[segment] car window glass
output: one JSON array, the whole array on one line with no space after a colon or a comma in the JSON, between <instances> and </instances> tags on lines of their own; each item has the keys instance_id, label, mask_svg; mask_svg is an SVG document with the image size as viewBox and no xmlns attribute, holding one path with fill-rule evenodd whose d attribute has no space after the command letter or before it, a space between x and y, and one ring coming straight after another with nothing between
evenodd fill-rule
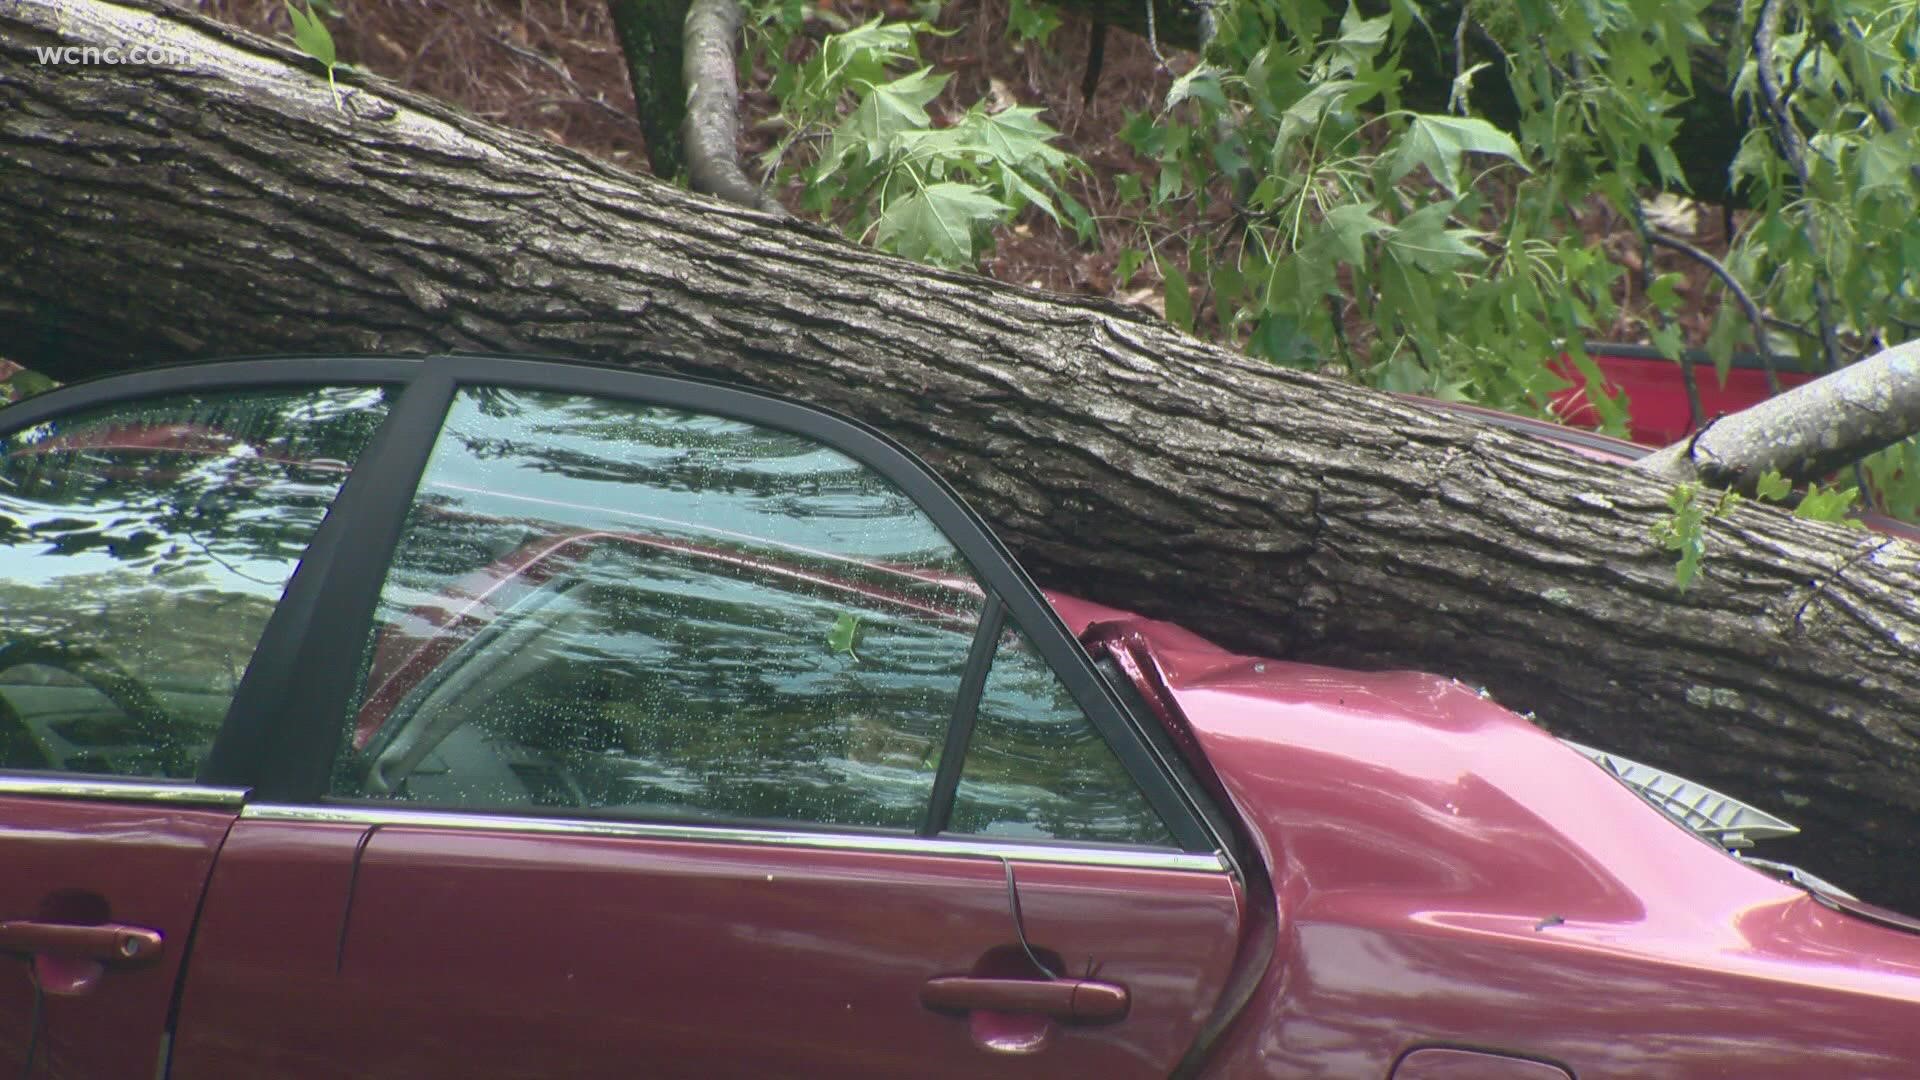
<instances>
[{"instance_id":1,"label":"car window glass","mask_svg":"<svg viewBox=\"0 0 1920 1080\"><path fill-rule=\"evenodd\" d=\"M386 413L385 395L374 387L220 392L163 397L72 414L0 438L0 757L0 768L57 770L137 777L190 778L210 744L284 586L354 461Z\"/></svg>"},{"instance_id":2,"label":"car window glass","mask_svg":"<svg viewBox=\"0 0 1920 1080\"><path fill-rule=\"evenodd\" d=\"M962 772L949 828L951 832L1000 837L1162 845L1173 845L1171 834L1061 681L1021 631L1004 632L990 667Z\"/></svg>"},{"instance_id":3,"label":"car window glass","mask_svg":"<svg viewBox=\"0 0 1920 1080\"><path fill-rule=\"evenodd\" d=\"M921 825L982 601L965 562L914 502L873 470L807 437L746 422L679 410L561 393L466 389L456 398L411 508L366 647L362 696L352 709L333 788L336 797L391 799L441 807L535 809L639 818L783 822L908 829Z\"/></svg>"}]
</instances>

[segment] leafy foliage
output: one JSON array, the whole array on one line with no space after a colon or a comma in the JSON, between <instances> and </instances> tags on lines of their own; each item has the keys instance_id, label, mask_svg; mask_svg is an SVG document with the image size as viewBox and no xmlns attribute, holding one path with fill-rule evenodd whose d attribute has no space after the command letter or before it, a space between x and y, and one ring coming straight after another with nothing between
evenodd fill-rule
<instances>
[{"instance_id":1,"label":"leafy foliage","mask_svg":"<svg viewBox=\"0 0 1920 1080\"><path fill-rule=\"evenodd\" d=\"M1651 529L1651 538L1656 545L1677 553L1675 572L1675 588L1683 593L1689 588L1700 569L1705 553L1705 529L1707 522L1727 514L1743 500L1740 495L1730 492L1718 492L1709 497L1698 484L1684 483L1676 486L1669 494L1671 516L1656 522Z\"/></svg>"},{"instance_id":2,"label":"leafy foliage","mask_svg":"<svg viewBox=\"0 0 1920 1080\"><path fill-rule=\"evenodd\" d=\"M1705 555L1706 524L1730 513L1744 501L1742 495L1729 491L1714 492L1710 503L1700 485L1683 482L1669 493L1670 516L1653 524L1650 538L1660 547L1677 553L1675 580L1677 590L1685 593L1699 572ZM1854 528L1866 528L1852 513L1859 494L1857 487L1828 487L1815 482L1797 495L1793 484L1774 469L1757 478L1754 494L1761 501L1792 507L1795 517L1832 523Z\"/></svg>"},{"instance_id":3,"label":"leafy foliage","mask_svg":"<svg viewBox=\"0 0 1920 1080\"><path fill-rule=\"evenodd\" d=\"M1858 528L1866 527L1860 522L1848 516L1859 495L1857 488L1829 488L1814 484L1794 508L1795 516L1813 520L1827 521Z\"/></svg>"},{"instance_id":4,"label":"leafy foliage","mask_svg":"<svg viewBox=\"0 0 1920 1080\"><path fill-rule=\"evenodd\" d=\"M1164 285L1166 316L1176 324L1284 365L1334 370L1379 387L1539 412L1572 371L1610 430L1624 428L1626 402L1609 398L1580 343L1628 320L1669 357L1705 347L1723 376L1736 349L1763 347L1810 370L1845 361L1920 329L1920 236L1907 209L1920 199L1920 3L1909 0L1754 0L1738 10L1714 0L1475 0L1456 9L1392 0L1340 7L1323 0L1238 0L1213 6L1215 34L1157 110L1132 117L1122 136L1157 169L1116 179L1138 245L1119 259L1120 280L1150 267ZM947 128L928 121L944 79L920 65L912 40L926 24L870 24L834 37L775 82L794 141L818 136L826 145L803 170L809 204L889 248L955 266L977 254L984 226L1004 222L1024 201L1083 224L1078 207L1047 182L1070 168L1037 116L1014 145L989 145L979 106ZM1729 86L1754 121L1733 170L1746 201L1724 268L1773 323L1755 326L1738 303L1724 302L1704 340L1689 340L1675 321L1680 276L1652 270L1651 193L1685 185L1674 141L1693 98ZM1868 463L1872 492L1883 507L1920 512L1920 452L1909 442ZM1420 113L1404 104L1416 49L1438 42L1456 63L1448 111ZM1641 229L1642 249L1624 256L1584 237L1576 214L1598 202ZM1475 114L1475 82L1502 63L1518 110L1497 117ZM1020 0L1010 16L1010 35L1031 47L1055 27L1042 0Z\"/></svg>"},{"instance_id":5,"label":"leafy foliage","mask_svg":"<svg viewBox=\"0 0 1920 1080\"><path fill-rule=\"evenodd\" d=\"M1029 206L1083 230L1092 225L1085 209L1059 186L1062 177L1082 164L1051 144L1058 134L1033 107L1015 106L995 111L978 101L948 122L939 122L928 110L949 79L921 64L916 39L933 29L924 21L886 23L876 20L826 38L806 61L781 69L773 84L789 132L767 156L771 168L802 147L801 162L786 167L805 182L804 208L837 217L852 232L884 249L945 266L973 266L990 230ZM783 54L793 28L779 12L769 12L760 24L772 40L768 51Z\"/></svg>"},{"instance_id":6,"label":"leafy foliage","mask_svg":"<svg viewBox=\"0 0 1920 1080\"><path fill-rule=\"evenodd\" d=\"M1313 0L1245 0L1226 9L1203 63L1175 86L1158 115L1135 117L1125 135L1161 167L1157 184L1137 191L1150 244L1186 244L1192 273L1213 307L1210 329L1279 364L1338 369L1379 387L1534 410L1562 383L1547 364L1564 351L1597 392L1597 374L1578 343L1616 318L1615 288L1625 271L1581 235L1569 209L1591 195L1632 206L1646 159L1667 172L1661 113L1680 100L1674 65L1654 62L1669 36L1676 56L1702 36L1698 2L1666 5L1650 32L1626 5L1493 2L1472 5L1462 17L1499 38L1520 87L1521 119L1513 133L1463 111L1480 64L1455 73L1455 114L1418 113L1400 105L1408 71L1402 57L1413 36L1439 34L1422 9L1401 0L1370 16L1351 5L1341 13ZM1203 232L1182 226L1225 197L1238 228ZM1610 427L1620 427L1625 410L1599 393L1590 394Z\"/></svg>"}]
</instances>

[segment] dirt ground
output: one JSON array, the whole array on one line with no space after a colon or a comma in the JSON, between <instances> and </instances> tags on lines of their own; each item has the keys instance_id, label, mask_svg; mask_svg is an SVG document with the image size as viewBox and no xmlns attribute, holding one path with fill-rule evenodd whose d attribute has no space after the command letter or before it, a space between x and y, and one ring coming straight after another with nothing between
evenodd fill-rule
<instances>
[{"instance_id":1,"label":"dirt ground","mask_svg":"<svg viewBox=\"0 0 1920 1080\"><path fill-rule=\"evenodd\" d=\"M342 59L412 88L460 105L483 118L527 130L635 171L647 172L647 160L628 82L604 3L590 0L331 0L343 17L330 21ZM1164 69L1142 39L1119 30L1109 33L1096 93L1084 102L1080 91L1089 52L1089 25L1069 12L1045 48L1011 46L1005 33L1007 0L953 0L939 10L936 23L952 34L922 41L927 60L955 76L932 112L954 117L983 95L1044 108L1067 148L1088 163L1089 171L1070 180L1070 189L1102 224L1091 245L1032 212L1003 233L980 267L996 279L1065 292L1103 295L1159 310L1159 295L1150 266L1124 282L1114 280L1118 253L1140 240L1119 213L1113 178L1148 169L1117 136L1127 116L1162 101L1175 74L1193 61L1191 55L1171 51ZM199 0L203 12L284 40L290 24L280 0ZM743 148L749 162L771 145L776 133L764 121L774 111L765 71L746 77ZM1690 342L1704 341L1709 315L1706 270L1663 253L1659 265L1688 275L1680 321ZM1612 212L1598 206L1583 212L1582 225L1631 270L1639 269L1638 240ZM1686 221L1668 223L1711 252L1725 249L1721 215L1706 207ZM899 18L913 13L906 0L833 0L836 15L853 23L880 12ZM1631 320L1626 318L1598 336L1619 341L1639 340ZM1628 274L1620 298L1632 306L1638 274ZM792 208L796 192L777 193Z\"/></svg>"}]
</instances>

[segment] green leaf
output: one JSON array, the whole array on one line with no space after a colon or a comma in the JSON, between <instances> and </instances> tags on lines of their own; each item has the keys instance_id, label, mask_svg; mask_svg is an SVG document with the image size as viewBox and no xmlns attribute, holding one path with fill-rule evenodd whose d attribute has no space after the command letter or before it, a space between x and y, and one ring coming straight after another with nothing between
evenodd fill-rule
<instances>
[{"instance_id":1,"label":"green leaf","mask_svg":"<svg viewBox=\"0 0 1920 1080\"><path fill-rule=\"evenodd\" d=\"M1165 282L1165 315L1168 321L1183 330L1190 332L1193 325L1193 310L1188 281L1185 274L1172 263L1155 260Z\"/></svg>"},{"instance_id":2,"label":"green leaf","mask_svg":"<svg viewBox=\"0 0 1920 1080\"><path fill-rule=\"evenodd\" d=\"M1349 3L1340 23L1338 42L1343 45L1355 47L1378 46L1386 42L1393 18L1389 15L1367 18L1362 16L1357 6Z\"/></svg>"},{"instance_id":3,"label":"green leaf","mask_svg":"<svg viewBox=\"0 0 1920 1080\"><path fill-rule=\"evenodd\" d=\"M1423 114L1414 117L1408 130L1401 138L1388 179L1396 183L1421 165L1451 193L1458 194L1461 188L1461 159L1465 152L1489 153L1508 158L1525 168L1521 150L1510 136L1487 121L1476 118Z\"/></svg>"},{"instance_id":4,"label":"green leaf","mask_svg":"<svg viewBox=\"0 0 1920 1080\"><path fill-rule=\"evenodd\" d=\"M1601 420L1601 432L1623 438L1626 434L1629 403L1624 391L1616 394L1608 390L1606 376L1577 341L1566 349L1566 354L1582 377L1586 399ZM1563 250L1572 251L1572 245L1563 245Z\"/></svg>"},{"instance_id":5,"label":"green leaf","mask_svg":"<svg viewBox=\"0 0 1920 1080\"><path fill-rule=\"evenodd\" d=\"M870 160L881 160L890 153L894 137L900 133L930 128L930 118L923 107L940 93L950 76L934 73L929 66L889 82L872 85L836 131L829 155L838 158L856 145L864 147Z\"/></svg>"},{"instance_id":6,"label":"green leaf","mask_svg":"<svg viewBox=\"0 0 1920 1080\"><path fill-rule=\"evenodd\" d=\"M1448 104L1448 109L1462 109L1469 103L1473 80L1478 73L1491 65L1486 61L1480 61L1461 71L1452 81Z\"/></svg>"},{"instance_id":7,"label":"green leaf","mask_svg":"<svg viewBox=\"0 0 1920 1080\"><path fill-rule=\"evenodd\" d=\"M1047 169L1065 168L1070 162L1069 156L1049 144L1059 136L1059 132L1040 119L1042 109L1026 106L1015 106L990 115L976 106L953 130L960 133L960 145L1011 166L1031 165Z\"/></svg>"},{"instance_id":8,"label":"green leaf","mask_svg":"<svg viewBox=\"0 0 1920 1080\"><path fill-rule=\"evenodd\" d=\"M1646 294L1647 299L1661 313L1671 315L1679 308L1681 300L1676 288L1685 281L1685 275L1677 272L1669 272L1658 275L1648 286Z\"/></svg>"},{"instance_id":9,"label":"green leaf","mask_svg":"<svg viewBox=\"0 0 1920 1080\"><path fill-rule=\"evenodd\" d=\"M1341 21L1339 35L1328 49L1327 58L1322 69L1325 75L1349 75L1370 63L1387 41L1392 22L1392 14L1363 18L1358 9L1350 3Z\"/></svg>"},{"instance_id":10,"label":"green leaf","mask_svg":"<svg viewBox=\"0 0 1920 1080\"><path fill-rule=\"evenodd\" d=\"M337 59L335 45L330 33L310 6L304 11L294 7L290 0L282 0L293 24L292 37L297 47L304 53L330 69L336 65Z\"/></svg>"},{"instance_id":11,"label":"green leaf","mask_svg":"<svg viewBox=\"0 0 1920 1080\"><path fill-rule=\"evenodd\" d=\"M850 613L841 613L827 633L827 644L830 652L834 654L846 653L858 662L856 648L861 635L861 625L858 617Z\"/></svg>"},{"instance_id":12,"label":"green leaf","mask_svg":"<svg viewBox=\"0 0 1920 1080\"><path fill-rule=\"evenodd\" d=\"M1097 223L1091 213L1080 202L1064 192L1059 192L1060 207L1074 231L1077 239L1084 244L1091 244L1097 235Z\"/></svg>"},{"instance_id":13,"label":"green leaf","mask_svg":"<svg viewBox=\"0 0 1920 1080\"><path fill-rule=\"evenodd\" d=\"M1175 80L1168 92L1164 108L1170 110L1189 98L1198 100L1217 109L1226 109L1227 103L1221 88L1218 70L1203 62L1198 64Z\"/></svg>"},{"instance_id":14,"label":"green leaf","mask_svg":"<svg viewBox=\"0 0 1920 1080\"><path fill-rule=\"evenodd\" d=\"M948 266L961 267L973 264L973 229L976 222L997 219L1010 209L979 186L945 181L932 184L906 198L895 201L885 209L876 225L876 240L883 248L911 258L924 259Z\"/></svg>"},{"instance_id":15,"label":"green leaf","mask_svg":"<svg viewBox=\"0 0 1920 1080\"><path fill-rule=\"evenodd\" d=\"M1431 273L1458 268L1484 260L1485 254L1472 241L1484 235L1475 230L1447 227L1448 219L1455 207L1451 202L1441 202L1424 207L1407 216L1386 238L1387 249L1396 259L1424 272Z\"/></svg>"},{"instance_id":16,"label":"green leaf","mask_svg":"<svg viewBox=\"0 0 1920 1080\"><path fill-rule=\"evenodd\" d=\"M1757 479L1755 492L1758 497L1765 500L1777 502L1784 500L1791 494L1792 486L1778 470L1769 470Z\"/></svg>"},{"instance_id":17,"label":"green leaf","mask_svg":"<svg viewBox=\"0 0 1920 1080\"><path fill-rule=\"evenodd\" d=\"M1735 350L1748 326L1744 315L1734 304L1722 302L1716 306L1705 347L1714 364L1718 386L1725 386Z\"/></svg>"},{"instance_id":18,"label":"green leaf","mask_svg":"<svg viewBox=\"0 0 1920 1080\"><path fill-rule=\"evenodd\" d=\"M1355 85L1351 79L1334 79L1319 83L1283 112L1269 159L1269 167L1276 169L1281 167L1286 150L1302 135L1318 127L1327 115L1343 104L1343 95Z\"/></svg>"},{"instance_id":19,"label":"green leaf","mask_svg":"<svg viewBox=\"0 0 1920 1080\"><path fill-rule=\"evenodd\" d=\"M1814 483L1793 512L1795 517L1865 527L1861 523L1847 516L1859 494L1857 488L1826 488Z\"/></svg>"},{"instance_id":20,"label":"green leaf","mask_svg":"<svg viewBox=\"0 0 1920 1080\"><path fill-rule=\"evenodd\" d=\"M1057 224L1064 224L1048 193L1035 185L1006 163L995 166L995 175L1000 191L1000 197L1013 209L1017 210L1023 203L1038 208Z\"/></svg>"},{"instance_id":21,"label":"green leaf","mask_svg":"<svg viewBox=\"0 0 1920 1080\"><path fill-rule=\"evenodd\" d=\"M1704 554L1704 523L1708 513L1699 503L1699 488L1692 484L1679 484L1669 495L1670 516L1655 522L1651 529L1651 537L1656 544L1679 555L1675 570L1676 589L1684 594L1697 572Z\"/></svg>"},{"instance_id":22,"label":"green leaf","mask_svg":"<svg viewBox=\"0 0 1920 1080\"><path fill-rule=\"evenodd\" d=\"M1654 347L1666 358L1682 364L1690 362L1686 356L1685 341L1679 328L1671 323L1653 326L1649 331L1649 338Z\"/></svg>"},{"instance_id":23,"label":"green leaf","mask_svg":"<svg viewBox=\"0 0 1920 1080\"><path fill-rule=\"evenodd\" d=\"M1376 386L1392 393L1430 396L1434 383L1433 376L1416 358L1403 354L1391 358L1370 376Z\"/></svg>"},{"instance_id":24,"label":"green leaf","mask_svg":"<svg viewBox=\"0 0 1920 1080\"><path fill-rule=\"evenodd\" d=\"M885 22L879 15L860 26L828 37L821 48L819 76L837 90L851 83L878 83L887 67L917 60L916 34L928 28L923 22Z\"/></svg>"},{"instance_id":25,"label":"green leaf","mask_svg":"<svg viewBox=\"0 0 1920 1080\"><path fill-rule=\"evenodd\" d=\"M1288 315L1275 313L1262 317L1257 323L1248 343L1248 352L1278 365L1311 371L1319 365L1319 358L1313 338L1303 331L1299 323Z\"/></svg>"},{"instance_id":26,"label":"green leaf","mask_svg":"<svg viewBox=\"0 0 1920 1080\"><path fill-rule=\"evenodd\" d=\"M1900 131L1882 133L1866 141L1859 149L1857 159L1860 186L1863 191L1884 187L1902 190L1906 187L1910 166L1917 160L1910 146L1910 132Z\"/></svg>"},{"instance_id":27,"label":"green leaf","mask_svg":"<svg viewBox=\"0 0 1920 1080\"><path fill-rule=\"evenodd\" d=\"M1011 0L1008 17L1008 27L1018 42L1034 42L1044 46L1052 32L1061 25L1061 18L1054 7L1039 0Z\"/></svg>"},{"instance_id":28,"label":"green leaf","mask_svg":"<svg viewBox=\"0 0 1920 1080\"><path fill-rule=\"evenodd\" d=\"M1349 264L1360 265L1366 261L1365 238L1394 230L1394 226L1374 216L1375 203L1350 203L1338 206L1325 214L1324 227L1341 259Z\"/></svg>"},{"instance_id":29,"label":"green leaf","mask_svg":"<svg viewBox=\"0 0 1920 1080\"><path fill-rule=\"evenodd\" d=\"M1185 171L1177 165L1162 164L1159 171L1155 193L1152 202L1157 205L1179 197L1185 191Z\"/></svg>"}]
</instances>

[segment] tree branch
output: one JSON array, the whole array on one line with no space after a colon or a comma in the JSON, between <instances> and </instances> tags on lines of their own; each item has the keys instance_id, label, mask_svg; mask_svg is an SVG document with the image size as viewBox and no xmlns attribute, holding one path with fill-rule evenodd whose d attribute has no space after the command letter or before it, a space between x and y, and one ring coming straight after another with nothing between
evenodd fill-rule
<instances>
[{"instance_id":1,"label":"tree branch","mask_svg":"<svg viewBox=\"0 0 1920 1080\"><path fill-rule=\"evenodd\" d=\"M1650 228L1645 235L1650 243L1681 253L1705 266L1721 281L1740 306L1752 329L1757 353L1761 359L1770 395L1779 395L1782 391L1777 372L1777 364L1770 345L1767 321L1746 288L1720 261L1704 250L1680 238Z\"/></svg>"},{"instance_id":2,"label":"tree branch","mask_svg":"<svg viewBox=\"0 0 1920 1080\"><path fill-rule=\"evenodd\" d=\"M752 183L740 164L738 148L738 88L735 56L743 12L740 0L692 0L684 26L684 79L689 92L682 136L691 188L742 205L786 217L780 204Z\"/></svg>"},{"instance_id":3,"label":"tree branch","mask_svg":"<svg viewBox=\"0 0 1920 1080\"><path fill-rule=\"evenodd\" d=\"M1653 310L1653 316L1657 327L1663 330L1670 326L1670 320L1665 310L1652 300L1651 294L1658 275L1655 263L1653 230L1647 221L1641 199L1637 193L1630 193L1629 209L1634 228L1641 243L1641 267L1642 291ZM1689 409L1689 426L1697 435L1707 421L1702 402L1694 365L1683 353L1671 358L1678 366Z\"/></svg>"},{"instance_id":4,"label":"tree branch","mask_svg":"<svg viewBox=\"0 0 1920 1080\"><path fill-rule=\"evenodd\" d=\"M1749 491L1761 475L1773 469L1793 480L1815 480L1909 436L1920 423L1920 340L1889 349L1722 419L1690 441L1675 444L1642 459L1637 467L1677 482L1694 480Z\"/></svg>"}]
</instances>

